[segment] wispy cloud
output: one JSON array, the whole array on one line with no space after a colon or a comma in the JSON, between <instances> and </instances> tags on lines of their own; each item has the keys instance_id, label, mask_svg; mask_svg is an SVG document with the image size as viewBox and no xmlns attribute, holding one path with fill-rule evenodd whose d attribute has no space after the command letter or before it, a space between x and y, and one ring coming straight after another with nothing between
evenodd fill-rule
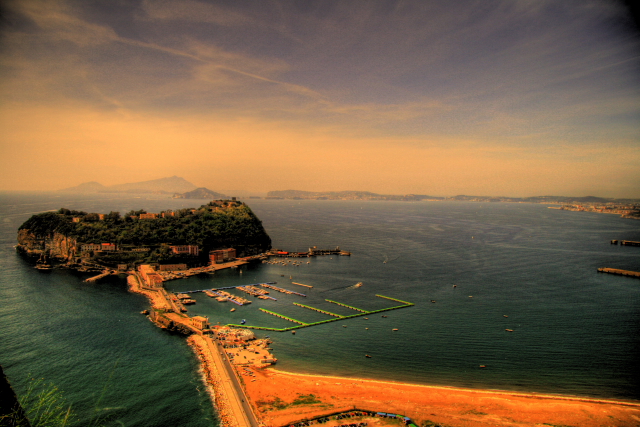
<instances>
[{"instance_id":1,"label":"wispy cloud","mask_svg":"<svg viewBox=\"0 0 640 427\"><path fill-rule=\"evenodd\" d=\"M355 1L300 2L144 1L138 3L61 0L27 0L6 2L14 19L1 29L0 76L0 117L6 130L0 140L0 148L7 154L6 174L15 169L13 158L38 158L42 143L57 146L61 164L96 150L109 154L85 163L87 174L109 164L127 174L136 169L117 152L152 153L154 174L173 165L215 182L222 175L217 172L206 178L207 156L234 163L232 146L242 150L244 163L253 167L265 161L280 165L286 176L298 178L305 169L351 170L349 184L388 186L386 191L435 193L428 184L436 182L441 193L453 192L459 182L482 183L492 190L507 188L504 179L511 172L522 187L548 194L561 183L583 182L593 170L612 171L611 158L624 166L640 160L640 83L637 79L639 43L617 23L624 17L617 3L606 1L464 1L453 4L431 1L383 2ZM638 173L629 172L610 187L625 188ZM285 146L287 162L281 162L273 146ZM366 165L379 165L377 177ZM171 140L180 141L179 157ZM311 177L305 181L309 187L316 185ZM215 170L228 170L227 163Z\"/></svg>"}]
</instances>

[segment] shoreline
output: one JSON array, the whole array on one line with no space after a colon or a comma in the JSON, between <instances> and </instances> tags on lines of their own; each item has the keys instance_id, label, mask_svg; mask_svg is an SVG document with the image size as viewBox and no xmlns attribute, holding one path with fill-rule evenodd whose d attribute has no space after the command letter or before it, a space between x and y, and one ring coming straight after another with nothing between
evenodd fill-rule
<instances>
[{"instance_id":1,"label":"shoreline","mask_svg":"<svg viewBox=\"0 0 640 427\"><path fill-rule=\"evenodd\" d=\"M355 408L369 411L394 413L409 417L415 424L422 425L432 422L448 427L478 427L490 425L503 426L537 427L541 425L596 427L614 426L619 427L637 427L640 423L640 402L596 399L568 396L480 389L474 389L333 376L293 373L271 367L257 373L257 381L245 384L247 392L258 408L260 414L267 425L277 427L329 414L339 409L351 410ZM291 404L301 396L313 395L318 403L310 405ZM277 400L290 404L281 410L268 403Z\"/></svg>"},{"instance_id":2,"label":"shoreline","mask_svg":"<svg viewBox=\"0 0 640 427\"><path fill-rule=\"evenodd\" d=\"M262 425L270 427L279 427L341 411L357 409L400 414L409 417L417 424L437 423L445 427L482 427L486 425L532 427L543 425L594 427L637 427L640 423L640 402L543 393L471 388L413 383L377 379L355 378L284 371L273 367L254 369L255 379L245 381L242 388ZM199 362L198 374L223 427L233 427L246 425L242 411L233 400L233 390L229 389L220 360L216 364L217 353L206 344L208 338L194 334L185 339ZM152 308L162 308L167 302L161 291L143 289L135 274L128 276L129 290L146 296ZM294 403L298 398L312 396L313 403ZM379 427L386 426L382 420L377 420Z\"/></svg>"},{"instance_id":3,"label":"shoreline","mask_svg":"<svg viewBox=\"0 0 640 427\"><path fill-rule=\"evenodd\" d=\"M554 394L546 393L513 391L496 389L472 388L453 386L427 384L406 382L390 380L384 380L354 377L345 377L317 374L309 374L282 370L272 367L267 368L268 369L283 375L297 376L309 378L339 380L347 382L351 381L358 382L376 383L394 386L402 386L421 387L427 389L437 389L480 393L513 396L558 400L581 401L592 403L619 404L619 405L632 406L640 408L640 400L636 401L615 399L598 398L585 396Z\"/></svg>"}]
</instances>

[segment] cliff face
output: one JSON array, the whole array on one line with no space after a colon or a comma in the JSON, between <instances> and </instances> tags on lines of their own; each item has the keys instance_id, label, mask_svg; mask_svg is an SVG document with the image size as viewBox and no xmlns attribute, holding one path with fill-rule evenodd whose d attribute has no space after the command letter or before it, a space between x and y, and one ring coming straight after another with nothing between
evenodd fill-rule
<instances>
[{"instance_id":1,"label":"cliff face","mask_svg":"<svg viewBox=\"0 0 640 427\"><path fill-rule=\"evenodd\" d=\"M43 237L38 237L30 229L22 229L18 231L18 248L23 252L31 256L38 256L46 251L49 256L63 260L66 260L75 255L78 243L76 239L63 235L55 231L51 236Z\"/></svg>"}]
</instances>

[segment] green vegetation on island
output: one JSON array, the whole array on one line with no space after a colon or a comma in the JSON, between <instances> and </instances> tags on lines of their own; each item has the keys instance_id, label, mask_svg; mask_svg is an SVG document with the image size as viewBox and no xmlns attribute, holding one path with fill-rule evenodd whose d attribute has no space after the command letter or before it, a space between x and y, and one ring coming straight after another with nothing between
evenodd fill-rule
<instances>
[{"instance_id":1,"label":"green vegetation on island","mask_svg":"<svg viewBox=\"0 0 640 427\"><path fill-rule=\"evenodd\" d=\"M207 264L209 251L226 248L235 248L238 256L256 255L271 249L271 240L260 221L246 204L233 200L215 200L196 209L184 209L151 213L144 210L131 211L123 215L116 211L106 214L90 213L62 208L56 212L48 212L34 215L19 227L18 236L19 248L32 255L39 255L44 252L49 256L75 263L89 257L103 265L123 263L157 262L168 263ZM197 247L197 250L175 250L176 246Z\"/></svg>"}]
</instances>

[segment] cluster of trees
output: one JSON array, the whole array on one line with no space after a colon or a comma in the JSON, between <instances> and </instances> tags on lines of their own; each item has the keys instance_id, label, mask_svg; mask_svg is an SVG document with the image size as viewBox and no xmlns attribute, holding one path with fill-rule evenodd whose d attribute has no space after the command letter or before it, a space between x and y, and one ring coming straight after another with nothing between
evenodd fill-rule
<instances>
[{"instance_id":1,"label":"cluster of trees","mask_svg":"<svg viewBox=\"0 0 640 427\"><path fill-rule=\"evenodd\" d=\"M118 212L109 212L102 221L98 214L62 209L57 212L50 212L34 215L19 228L27 229L40 238L50 237L56 232L76 239L80 243L115 243L121 248L144 246L152 246L157 257L176 259L168 253L168 245L198 245L204 256L208 255L209 250L230 247L235 247L239 254L250 254L263 252L271 248L271 240L259 220L247 205L238 203L221 209L205 205L198 209L183 209L175 212L174 216L152 219L133 219L146 211L132 211L123 216ZM81 218L77 223L72 218Z\"/></svg>"}]
</instances>

